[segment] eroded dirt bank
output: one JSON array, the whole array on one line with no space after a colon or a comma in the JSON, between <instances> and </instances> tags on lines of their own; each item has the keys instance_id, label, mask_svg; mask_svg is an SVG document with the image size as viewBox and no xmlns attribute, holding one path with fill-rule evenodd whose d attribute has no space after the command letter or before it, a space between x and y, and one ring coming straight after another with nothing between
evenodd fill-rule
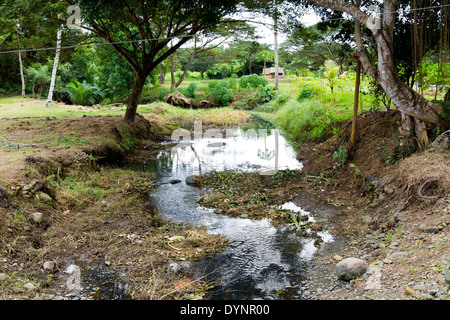
<instances>
[{"instance_id":1,"label":"eroded dirt bank","mask_svg":"<svg viewBox=\"0 0 450 320\"><path fill-rule=\"evenodd\" d=\"M275 176L270 178L253 174L219 173L204 177L204 184L210 188L203 196L201 204L217 209L214 212L244 218L270 218L281 223L293 223L291 216L275 207L287 201L292 201L315 215L319 222L307 225L313 230L326 228L336 237L334 243L324 245L315 256L308 280L288 290L298 291L305 299L448 299L450 275L449 237L450 209L450 155L448 150L435 144L425 150L415 150L410 140L398 136L399 113L392 112L366 113L359 118L359 123L363 130L356 151L348 154L342 163L338 155L340 146L348 146L349 134L349 123L342 123L341 136L334 136L323 143L305 146L298 155L305 165L302 171L281 171ZM363 277L348 281L337 280L335 267L338 262L350 256L368 261L369 270Z\"/></svg>"},{"instance_id":2,"label":"eroded dirt bank","mask_svg":"<svg viewBox=\"0 0 450 320\"><path fill-rule=\"evenodd\" d=\"M74 263L98 265L125 274L130 298L143 299L201 298L206 284L199 281L192 285L183 273L169 272L168 263L189 261L225 247L227 241L221 237L209 235L205 229L163 222L147 201L153 175L122 169L130 158L147 159L158 150L158 134L145 118L139 117L136 126L130 127L114 117L87 117L61 120L53 118L15 119L1 122L0 181L0 232L2 240L0 256L1 299L77 299L68 288L66 267ZM398 136L398 113L362 114L360 125L365 128L356 151L339 166L339 158L333 156L348 139L349 124L342 124L341 133L320 144L305 146L298 156L306 164L302 172L285 170L272 177L227 172L208 177L206 185L212 189L203 196L202 204L215 208L217 212L243 218L268 217L279 223L291 223L290 216L274 207L290 200L317 215L318 223L308 224L308 228L319 230L326 228L337 237L333 245L326 245L317 254L308 280L291 289L301 292L302 297L312 299L446 299L449 295L445 274L449 266L448 225L450 221L450 162L448 150L433 147L421 152L403 147ZM363 277L347 282L336 279L335 264L345 257L359 257L375 267Z\"/></svg>"},{"instance_id":3,"label":"eroded dirt bank","mask_svg":"<svg viewBox=\"0 0 450 320\"><path fill-rule=\"evenodd\" d=\"M227 245L223 237L208 234L205 229L170 223L161 219L158 212L148 203L148 195L151 190L153 175L126 169L126 163L137 157L150 157L158 150L160 137L150 123L143 116L138 116L135 124L131 126L125 123L118 117L84 117L67 119L43 118L5 120L1 123L0 216L1 251L0 256L0 299L84 299L95 298L170 299L201 295L203 283L199 280L193 284L181 274L168 269L169 263L196 259ZM76 287L76 279L69 283L69 279L73 274L74 265L81 270L83 291ZM112 277L116 277L117 285L109 283L108 290L116 290L120 286L120 292L100 292L106 282L111 281ZM100 279L93 283L83 280L90 275Z\"/></svg>"}]
</instances>

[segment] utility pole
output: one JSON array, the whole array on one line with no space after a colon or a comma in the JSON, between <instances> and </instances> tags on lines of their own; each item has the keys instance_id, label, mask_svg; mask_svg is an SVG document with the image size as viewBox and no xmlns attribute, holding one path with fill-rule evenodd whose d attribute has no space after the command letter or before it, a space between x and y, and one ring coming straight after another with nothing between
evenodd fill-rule
<instances>
[{"instance_id":1,"label":"utility pole","mask_svg":"<svg viewBox=\"0 0 450 320\"><path fill-rule=\"evenodd\" d=\"M274 86L273 90L278 90L279 69L278 54L278 4L277 0L273 0L274 4L274 13L273 17L274 21L274 55L275 69ZM269 2L272 0L260 0L258 1L265 2Z\"/></svg>"},{"instance_id":2,"label":"utility pole","mask_svg":"<svg viewBox=\"0 0 450 320\"><path fill-rule=\"evenodd\" d=\"M53 69L52 72L51 82L48 96L46 104L46 107L50 106L52 102L53 94L56 80L56 76L58 67L60 53L62 30L62 25L58 28L57 35L57 47L56 52ZM59 19L60 15L58 15Z\"/></svg>"},{"instance_id":3,"label":"utility pole","mask_svg":"<svg viewBox=\"0 0 450 320\"><path fill-rule=\"evenodd\" d=\"M361 63L359 59L357 59L356 77L355 88L354 104L353 117L352 123L351 140L352 148L354 148L356 143L357 135L357 119L359 100L360 85Z\"/></svg>"},{"instance_id":4,"label":"utility pole","mask_svg":"<svg viewBox=\"0 0 450 320\"><path fill-rule=\"evenodd\" d=\"M274 86L273 90L278 90L279 69L278 52L278 9L277 0L274 0L274 50L275 70Z\"/></svg>"},{"instance_id":5,"label":"utility pole","mask_svg":"<svg viewBox=\"0 0 450 320\"><path fill-rule=\"evenodd\" d=\"M21 95L24 97L25 97L25 82L23 68L22 58L20 49L20 45L19 32L20 24L17 24L17 38L19 51L18 55L19 57L20 75L21 75L22 89Z\"/></svg>"}]
</instances>

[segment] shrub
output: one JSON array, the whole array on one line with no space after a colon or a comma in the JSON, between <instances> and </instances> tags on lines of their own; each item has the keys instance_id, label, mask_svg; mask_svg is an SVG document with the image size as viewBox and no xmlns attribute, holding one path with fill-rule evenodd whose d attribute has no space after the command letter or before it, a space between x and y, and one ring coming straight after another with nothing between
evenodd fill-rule
<instances>
[{"instance_id":1,"label":"shrub","mask_svg":"<svg viewBox=\"0 0 450 320\"><path fill-rule=\"evenodd\" d=\"M270 86L265 86L259 93L259 95L261 102L266 103L264 102L269 102L274 96L274 92L272 87Z\"/></svg>"},{"instance_id":2,"label":"shrub","mask_svg":"<svg viewBox=\"0 0 450 320\"><path fill-rule=\"evenodd\" d=\"M195 82L191 82L187 88L185 89L184 94L187 98L193 98L195 97L195 93L197 89L197 83Z\"/></svg>"},{"instance_id":3,"label":"shrub","mask_svg":"<svg viewBox=\"0 0 450 320\"><path fill-rule=\"evenodd\" d=\"M307 99L310 99L314 97L318 94L320 93L320 89L317 88L310 84L304 84L299 90L298 97L297 95L297 100L300 101Z\"/></svg>"},{"instance_id":4,"label":"shrub","mask_svg":"<svg viewBox=\"0 0 450 320\"><path fill-rule=\"evenodd\" d=\"M264 87L268 85L268 80L264 77L260 76L256 74L252 74L250 75L244 76L240 78L239 85L240 88L253 88Z\"/></svg>"},{"instance_id":5,"label":"shrub","mask_svg":"<svg viewBox=\"0 0 450 320\"><path fill-rule=\"evenodd\" d=\"M252 110L258 106L259 99L259 92L253 89L246 89L239 92L236 97L236 101L233 106L237 109L246 110Z\"/></svg>"},{"instance_id":6,"label":"shrub","mask_svg":"<svg viewBox=\"0 0 450 320\"><path fill-rule=\"evenodd\" d=\"M320 82L311 77L299 77L294 80L298 88L298 91L297 100L300 101L307 99L311 99L323 93L323 91L322 86Z\"/></svg>"},{"instance_id":7,"label":"shrub","mask_svg":"<svg viewBox=\"0 0 450 320\"><path fill-rule=\"evenodd\" d=\"M51 80L51 73L50 69L48 65L42 65L39 63L35 63L26 70L27 83L32 84L32 90L34 95L36 88L39 99L43 91L43 89L48 86Z\"/></svg>"},{"instance_id":8,"label":"shrub","mask_svg":"<svg viewBox=\"0 0 450 320\"><path fill-rule=\"evenodd\" d=\"M211 98L218 101L222 106L230 105L229 104L233 97L233 86L235 89L236 85L236 80L234 79L224 79L226 80L214 81L209 83L208 86L210 90Z\"/></svg>"},{"instance_id":9,"label":"shrub","mask_svg":"<svg viewBox=\"0 0 450 320\"><path fill-rule=\"evenodd\" d=\"M72 102L72 103L80 105L89 106L93 105L102 101L104 97L102 91L96 85L90 84L85 81L81 83L74 79L67 84L66 89Z\"/></svg>"},{"instance_id":10,"label":"shrub","mask_svg":"<svg viewBox=\"0 0 450 320\"><path fill-rule=\"evenodd\" d=\"M150 90L144 94L143 93L139 101L140 104L147 104L159 101L162 101L165 96L171 92L170 90L164 87L157 85Z\"/></svg>"}]
</instances>

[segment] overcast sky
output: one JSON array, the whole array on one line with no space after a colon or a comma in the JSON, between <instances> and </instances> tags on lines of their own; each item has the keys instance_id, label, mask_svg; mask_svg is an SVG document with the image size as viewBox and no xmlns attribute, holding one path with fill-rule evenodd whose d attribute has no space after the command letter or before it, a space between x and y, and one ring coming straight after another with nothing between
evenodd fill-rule
<instances>
[{"instance_id":1,"label":"overcast sky","mask_svg":"<svg viewBox=\"0 0 450 320\"><path fill-rule=\"evenodd\" d=\"M260 16L253 14L245 14L240 17L249 21L249 24L256 27L257 33L262 39L258 39L258 42L265 43L273 46L274 42L273 19L269 17ZM299 17L299 19L304 25L309 26L315 24L320 21L320 17L319 17L311 10L307 15L306 13L303 17ZM279 33L278 40L279 45L287 39L287 34ZM253 23L250 21L254 21Z\"/></svg>"}]
</instances>

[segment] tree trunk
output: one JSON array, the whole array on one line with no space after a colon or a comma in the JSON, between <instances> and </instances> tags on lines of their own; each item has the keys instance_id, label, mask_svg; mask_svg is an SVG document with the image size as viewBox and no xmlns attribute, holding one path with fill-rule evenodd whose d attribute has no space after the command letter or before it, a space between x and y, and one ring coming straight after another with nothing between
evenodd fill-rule
<instances>
[{"instance_id":1,"label":"tree trunk","mask_svg":"<svg viewBox=\"0 0 450 320\"><path fill-rule=\"evenodd\" d=\"M392 100L395 105L399 110L420 120L427 122L440 124L439 115L442 111L440 107L427 100L422 96L413 90L401 80L396 69L393 51L394 27L396 16L398 0L384 0L383 13L381 17L373 18L368 15L357 6L350 2L329 0L308 0L310 3L330 9L348 13L355 18L355 22L359 22L367 26L372 33L378 49L378 67L371 62L366 52L362 39L361 27L355 29L355 39L357 46L358 56L366 73L376 79Z\"/></svg>"},{"instance_id":2,"label":"tree trunk","mask_svg":"<svg viewBox=\"0 0 450 320\"><path fill-rule=\"evenodd\" d=\"M19 29L17 29L17 36L19 52L18 54L19 58L19 63L21 79L22 86L22 90L21 94L24 98L25 96L25 87L26 89L24 74L23 69L22 56L20 50Z\"/></svg>"},{"instance_id":3,"label":"tree trunk","mask_svg":"<svg viewBox=\"0 0 450 320\"><path fill-rule=\"evenodd\" d=\"M165 73L164 71L160 71L159 82L160 86L161 85L165 83Z\"/></svg>"},{"instance_id":4,"label":"tree trunk","mask_svg":"<svg viewBox=\"0 0 450 320\"><path fill-rule=\"evenodd\" d=\"M361 65L360 61L358 59L357 64L356 80L355 87L354 105L353 114L352 124L351 137L351 141L352 149L354 149L356 145L357 135L358 135L357 128L357 118L359 102L360 85L360 81Z\"/></svg>"},{"instance_id":5,"label":"tree trunk","mask_svg":"<svg viewBox=\"0 0 450 320\"><path fill-rule=\"evenodd\" d=\"M195 49L194 50L191 55L189 60L183 71L183 73L179 80L175 83L175 87L178 88L184 80L187 74L188 70L194 59L196 54L197 53Z\"/></svg>"},{"instance_id":6,"label":"tree trunk","mask_svg":"<svg viewBox=\"0 0 450 320\"><path fill-rule=\"evenodd\" d=\"M446 103L450 102L450 87L449 89L445 95L444 98L444 102Z\"/></svg>"},{"instance_id":7,"label":"tree trunk","mask_svg":"<svg viewBox=\"0 0 450 320\"><path fill-rule=\"evenodd\" d=\"M171 85L170 90L172 90L175 86L175 73L174 68L175 70L174 61L174 54L172 54L171 57Z\"/></svg>"},{"instance_id":8,"label":"tree trunk","mask_svg":"<svg viewBox=\"0 0 450 320\"><path fill-rule=\"evenodd\" d=\"M278 48L278 9L277 0L274 0L275 11L274 16L274 50L275 70L274 86L273 88L274 90L278 90L279 69Z\"/></svg>"},{"instance_id":9,"label":"tree trunk","mask_svg":"<svg viewBox=\"0 0 450 320\"><path fill-rule=\"evenodd\" d=\"M131 93L128 99L128 103L124 118L124 120L128 123L132 123L134 122L140 97L144 87L147 76L146 76L142 74L136 74L136 79Z\"/></svg>"},{"instance_id":10,"label":"tree trunk","mask_svg":"<svg viewBox=\"0 0 450 320\"><path fill-rule=\"evenodd\" d=\"M54 88L56 79L56 75L58 66L60 53L61 41L62 28L60 27L57 32L57 46L52 75L50 87L46 105L47 107L51 104L53 96Z\"/></svg>"}]
</instances>

